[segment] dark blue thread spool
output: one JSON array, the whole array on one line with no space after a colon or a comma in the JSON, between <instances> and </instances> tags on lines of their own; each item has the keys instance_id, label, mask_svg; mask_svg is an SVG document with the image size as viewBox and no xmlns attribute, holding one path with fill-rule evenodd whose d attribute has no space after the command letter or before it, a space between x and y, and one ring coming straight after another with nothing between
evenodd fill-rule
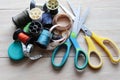
<instances>
[{"instance_id":1,"label":"dark blue thread spool","mask_svg":"<svg viewBox=\"0 0 120 80\"><path fill-rule=\"evenodd\" d=\"M37 41L36 42L38 45L39 46L42 48L47 48L48 45L52 37L52 33L49 31L45 29L41 32L41 33Z\"/></svg>"},{"instance_id":2,"label":"dark blue thread spool","mask_svg":"<svg viewBox=\"0 0 120 80\"><path fill-rule=\"evenodd\" d=\"M31 0L30 3L30 11L32 8L36 8L35 7L36 2L33 0Z\"/></svg>"},{"instance_id":3,"label":"dark blue thread spool","mask_svg":"<svg viewBox=\"0 0 120 80\"><path fill-rule=\"evenodd\" d=\"M53 26L52 22L53 20L52 19L52 15L49 13L46 12L42 14L42 21L41 21L43 25L44 28L49 29Z\"/></svg>"}]
</instances>

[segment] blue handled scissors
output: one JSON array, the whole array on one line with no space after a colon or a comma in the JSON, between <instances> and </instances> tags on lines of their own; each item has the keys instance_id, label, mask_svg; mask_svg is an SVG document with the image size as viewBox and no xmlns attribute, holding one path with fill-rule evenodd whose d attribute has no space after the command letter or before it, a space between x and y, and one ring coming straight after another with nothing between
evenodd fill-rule
<instances>
[{"instance_id":1,"label":"blue handled scissors","mask_svg":"<svg viewBox=\"0 0 120 80\"><path fill-rule=\"evenodd\" d=\"M88 57L84 50L79 46L79 44L76 39L80 30L81 30L82 26L85 22L88 14L88 9L81 17L80 14L80 7L79 7L75 15L77 16L74 18L73 28L69 37L66 41L66 42L56 48L55 49L52 54L51 62L52 62L53 67L58 68L64 67L63 66L67 60L68 59L71 47L73 45L74 48L76 52L74 59L74 63L75 67L77 70L81 70L85 69L88 64ZM61 62L59 63L61 64L56 64L54 60L55 60L56 55L58 51L59 50L61 50L59 49L65 46L66 48L66 52L63 57ZM80 55L83 55L84 59L84 63L80 66L78 62L78 59Z\"/></svg>"},{"instance_id":2,"label":"blue handled scissors","mask_svg":"<svg viewBox=\"0 0 120 80\"><path fill-rule=\"evenodd\" d=\"M120 62L120 52L118 47L115 43L115 42L108 38L98 36L97 34L89 30L85 24L82 25L82 30L85 34L85 36L84 37L88 45L88 62L90 67L94 69L98 69L102 67L103 63L102 57L100 52L98 51L93 42L94 41L100 45L108 55L112 63L116 64ZM96 65L94 65L91 61L91 54L95 54L98 59L99 59L99 63ZM106 47L108 46L112 47L112 48L118 56L118 58L117 59L113 57L112 53L111 52L108 47ZM73 11L75 15L75 11L73 10L75 10L73 6L69 0L67 0L68 4ZM67 12L68 14L70 13L68 12ZM73 17L75 16L73 15L72 15ZM107 46L105 45L107 44Z\"/></svg>"}]
</instances>

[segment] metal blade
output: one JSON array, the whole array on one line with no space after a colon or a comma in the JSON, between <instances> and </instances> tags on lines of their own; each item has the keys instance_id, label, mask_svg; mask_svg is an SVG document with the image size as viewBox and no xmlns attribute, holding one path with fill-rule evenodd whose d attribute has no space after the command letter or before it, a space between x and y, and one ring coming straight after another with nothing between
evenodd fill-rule
<instances>
[{"instance_id":1,"label":"metal blade","mask_svg":"<svg viewBox=\"0 0 120 80\"><path fill-rule=\"evenodd\" d=\"M84 13L82 17L80 19L78 23L80 24L78 26L80 27L74 27L76 28L72 31L76 31L77 35L78 34L80 30L82 27L82 26L85 22L87 18L89 11L89 7ZM65 7L60 4L60 6L63 10L64 11L68 14L71 15L71 16L74 21L75 17L75 16L68 11ZM77 12L76 11L76 13L77 13ZM79 15L79 17L80 17L80 16Z\"/></svg>"},{"instance_id":2,"label":"metal blade","mask_svg":"<svg viewBox=\"0 0 120 80\"><path fill-rule=\"evenodd\" d=\"M67 0L67 2L74 15L75 17L77 12L76 10L72 4L70 0Z\"/></svg>"},{"instance_id":3,"label":"metal blade","mask_svg":"<svg viewBox=\"0 0 120 80\"><path fill-rule=\"evenodd\" d=\"M59 3L59 4L63 11L64 11L69 15L70 15L73 20L75 19L75 17L72 13L71 15L71 12L70 12L63 6Z\"/></svg>"},{"instance_id":4,"label":"metal blade","mask_svg":"<svg viewBox=\"0 0 120 80\"><path fill-rule=\"evenodd\" d=\"M89 8L87 9L86 10L80 18L79 23L79 25L77 26L79 26L76 32L78 34L80 30L84 24L86 20L89 13Z\"/></svg>"},{"instance_id":5,"label":"metal blade","mask_svg":"<svg viewBox=\"0 0 120 80\"><path fill-rule=\"evenodd\" d=\"M77 30L79 26L78 27L80 16L80 12L81 8L79 7L77 11L75 19L73 24L73 28L72 31L76 33L76 31L79 31Z\"/></svg>"},{"instance_id":6,"label":"metal blade","mask_svg":"<svg viewBox=\"0 0 120 80\"><path fill-rule=\"evenodd\" d=\"M92 32L85 26L87 25L83 25L82 29L87 36L92 36Z\"/></svg>"}]
</instances>

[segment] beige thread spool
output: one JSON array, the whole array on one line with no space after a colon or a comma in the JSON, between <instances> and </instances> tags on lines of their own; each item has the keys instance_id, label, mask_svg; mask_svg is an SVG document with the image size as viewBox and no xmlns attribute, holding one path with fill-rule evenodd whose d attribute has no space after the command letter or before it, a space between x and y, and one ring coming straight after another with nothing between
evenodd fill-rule
<instances>
[{"instance_id":1,"label":"beige thread spool","mask_svg":"<svg viewBox=\"0 0 120 80\"><path fill-rule=\"evenodd\" d=\"M37 8L34 8L29 11L29 15L32 20L36 20L40 19L40 18L42 15L42 10L41 12L40 8L36 7Z\"/></svg>"},{"instance_id":2,"label":"beige thread spool","mask_svg":"<svg viewBox=\"0 0 120 80\"><path fill-rule=\"evenodd\" d=\"M58 5L59 7L58 2L57 0L50 0L46 3L48 4L46 5L48 9L53 10L58 9Z\"/></svg>"},{"instance_id":3,"label":"beige thread spool","mask_svg":"<svg viewBox=\"0 0 120 80\"><path fill-rule=\"evenodd\" d=\"M71 28L72 24L72 20L70 16L66 14L58 14L54 17L53 22L54 25L59 24L59 26L55 28L61 31L65 30L69 30Z\"/></svg>"}]
</instances>

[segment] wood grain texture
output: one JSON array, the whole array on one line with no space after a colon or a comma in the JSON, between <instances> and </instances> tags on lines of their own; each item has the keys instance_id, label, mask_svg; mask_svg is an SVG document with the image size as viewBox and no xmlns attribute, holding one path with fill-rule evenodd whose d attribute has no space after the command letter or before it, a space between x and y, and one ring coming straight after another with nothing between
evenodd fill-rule
<instances>
[{"instance_id":1,"label":"wood grain texture","mask_svg":"<svg viewBox=\"0 0 120 80\"><path fill-rule=\"evenodd\" d=\"M10 60L8 57L7 50L10 43L13 42L12 37L15 27L12 22L11 17L19 13L29 6L29 0L0 0L0 25L1 29L0 34L0 62L1 60L0 67L0 80L15 80L13 79L22 80L48 80L57 80L83 80L119 80L120 76L120 65L113 65L110 61L108 57L104 51L96 44L97 49L101 52L104 63L102 69L96 71L91 69L92 68L87 67L87 69L82 73L77 72L74 67L74 55L75 55L73 47L71 50L70 55L70 56L65 66L60 70L56 70L52 67L50 59L51 59L51 53L44 54L44 57L36 61L31 61L27 59L25 59L21 61L15 62ZM82 12L88 7L90 7L90 13L86 22L86 24L89 28L89 29L93 31L99 35L103 37L107 37L111 39L116 42L119 47L120 47L120 0L73 0L69 0L75 5L76 9L80 3L82 7ZM83 33L80 33L82 34L78 36L78 39L77 39L82 48L87 51L87 46L85 41L83 37ZM58 61L59 62L64 54L64 50L61 50L57 56L56 61ZM60 0L61 3L69 9L69 8L66 1L64 0ZM44 0L36 0L39 4L44 4L42 3L46 1ZM113 56L116 57L116 55ZM94 57L91 58L94 59Z\"/></svg>"},{"instance_id":2,"label":"wood grain texture","mask_svg":"<svg viewBox=\"0 0 120 80\"><path fill-rule=\"evenodd\" d=\"M76 72L76 68L75 70L73 63L74 65L73 57L69 57L69 58L65 66L60 70L53 69L52 64L51 66L50 58L41 58L40 60L36 61L31 61L27 59L23 60L24 61L15 62L11 61L7 58L3 58L1 59L0 57L1 63L0 62L1 69L1 73L0 78L4 80L15 80L13 79L22 80L20 79L25 80L46 80L50 79L54 80L58 79L57 80L86 80L90 79L88 80L105 80L103 79L108 80L119 80L120 70L120 65L112 65L107 58L103 58L104 62L104 63L103 67L99 70L96 71L91 69L92 68L87 67L85 71L81 73L77 71ZM61 58L57 58L58 62L60 59Z\"/></svg>"}]
</instances>

